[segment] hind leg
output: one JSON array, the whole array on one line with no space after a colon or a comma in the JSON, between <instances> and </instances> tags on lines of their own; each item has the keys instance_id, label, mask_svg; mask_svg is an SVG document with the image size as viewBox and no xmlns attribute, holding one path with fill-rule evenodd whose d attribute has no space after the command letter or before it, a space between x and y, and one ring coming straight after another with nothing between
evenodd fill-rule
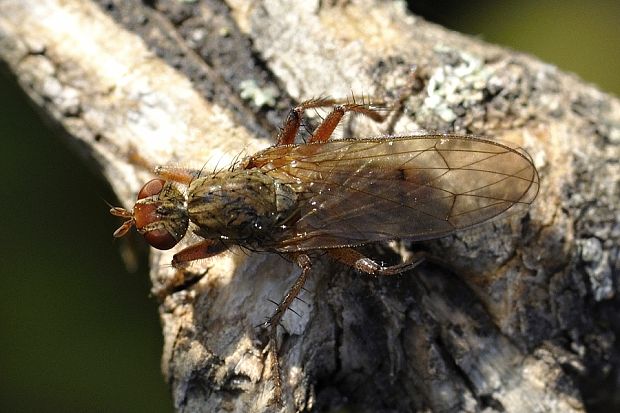
<instances>
[{"instance_id":1,"label":"hind leg","mask_svg":"<svg viewBox=\"0 0 620 413\"><path fill-rule=\"evenodd\" d=\"M389 276L399 274L414 268L426 259L423 255L414 256L411 260L398 264L390 266L384 266L369 258L354 249L348 248L328 249L328 254L332 257L350 267L370 275L383 276Z\"/></svg>"}]
</instances>

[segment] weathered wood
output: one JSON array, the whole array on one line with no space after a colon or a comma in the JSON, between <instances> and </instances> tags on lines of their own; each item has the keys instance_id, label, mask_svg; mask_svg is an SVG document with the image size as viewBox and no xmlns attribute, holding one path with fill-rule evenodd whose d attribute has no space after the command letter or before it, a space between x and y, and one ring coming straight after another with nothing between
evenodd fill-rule
<instances>
[{"instance_id":1,"label":"weathered wood","mask_svg":"<svg viewBox=\"0 0 620 413\"><path fill-rule=\"evenodd\" d=\"M154 2L153 8L138 1L0 0L0 55L44 112L59 123L84 154L95 160L127 208L149 174L127 162L133 144L149 162L213 168L265 146L294 101L326 94L340 98L352 93L391 99L406 83L410 67L418 65L418 84L394 130L406 134L420 129L496 135L524 146L532 156L543 178L539 198L529 211L422 245L399 245L401 252L423 247L438 258L399 278L377 279L359 275L327 260L316 260L311 281L294 311L285 315L281 349L285 386L285 411L327 410L346 405L356 411L580 411L619 365L615 344L619 251L620 102L574 78L532 58L447 31L406 13L401 3L361 0L348 2L248 1ZM180 276L168 266L172 253L152 252L153 291L160 297L165 345L162 365L179 411L268 411L272 388L258 325L274 310L268 299L278 300L300 270L278 256L237 252L191 267L190 272L208 274L190 288L173 292L168 289ZM354 117L343 132L355 136L378 135L385 127Z\"/></svg>"}]
</instances>

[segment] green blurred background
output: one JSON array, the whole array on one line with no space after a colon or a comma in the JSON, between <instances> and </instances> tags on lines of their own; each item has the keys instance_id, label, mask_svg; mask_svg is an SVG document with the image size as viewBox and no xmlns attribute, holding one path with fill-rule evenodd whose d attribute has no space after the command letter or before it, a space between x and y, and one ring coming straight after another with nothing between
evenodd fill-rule
<instances>
[{"instance_id":1,"label":"green blurred background","mask_svg":"<svg viewBox=\"0 0 620 413\"><path fill-rule=\"evenodd\" d=\"M64 141L45 125L8 75L0 75L0 133L4 149L0 166L4 188L0 204L0 221L3 233L0 250L0 412L79 412L102 411L125 412L168 412L172 410L170 395L159 370L162 341L155 299L150 298L145 256L141 258L139 272L129 274L120 259L119 246L110 235L120 222L108 214L104 200L114 203L114 196L101 178L67 147ZM575 72L585 79L616 95L620 93L620 55L618 45L620 38L620 4L617 0L601 1L414 1L410 6L415 12L457 31L476 35L486 40L533 54L566 70Z\"/></svg>"}]
</instances>

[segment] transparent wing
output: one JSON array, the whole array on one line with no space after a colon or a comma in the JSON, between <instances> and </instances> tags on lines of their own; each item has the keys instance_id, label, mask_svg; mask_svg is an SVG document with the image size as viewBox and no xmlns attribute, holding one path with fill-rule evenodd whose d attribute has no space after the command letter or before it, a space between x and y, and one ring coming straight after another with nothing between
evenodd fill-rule
<instances>
[{"instance_id":1,"label":"transparent wing","mask_svg":"<svg viewBox=\"0 0 620 413\"><path fill-rule=\"evenodd\" d=\"M474 137L451 135L425 135L421 136L339 140L323 143L273 147L259 153L251 158L250 165L257 167L279 180L292 186L299 196L298 211L286 227L285 231L274 239L276 248L282 251L293 251L356 245L399 238L418 240L440 237L493 218L517 204L530 204L537 195L539 184L538 174L531 160L524 151L491 141Z\"/></svg>"}]
</instances>

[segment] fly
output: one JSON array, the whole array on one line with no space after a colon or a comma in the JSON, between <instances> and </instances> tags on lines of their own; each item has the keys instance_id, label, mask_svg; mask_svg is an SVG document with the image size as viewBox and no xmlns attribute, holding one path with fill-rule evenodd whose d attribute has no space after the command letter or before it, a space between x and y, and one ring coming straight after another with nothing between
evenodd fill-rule
<instances>
[{"instance_id":1,"label":"fly","mask_svg":"<svg viewBox=\"0 0 620 413\"><path fill-rule=\"evenodd\" d=\"M529 205L538 194L539 176L531 158L521 149L478 137L447 134L330 140L331 135L346 112L357 112L379 121L383 117L376 108L366 104L349 103L341 104L335 100L319 99L304 102L291 111L278 136L276 145L248 157L232 168L202 176L201 172L159 166L154 171L159 177L146 183L140 191L133 209L111 208L111 214L127 219L113 235L121 238L133 225L152 247L163 250L173 248L190 230L203 239L173 255L172 266L180 269L192 261L219 255L235 244L256 251L274 252L288 257L300 266L301 273L264 326L269 329L269 352L271 356L276 400L280 400L282 386L277 357L276 330L285 312L303 287L311 267L310 252L321 250L333 258L359 271L373 275L393 275L413 268L420 260L385 266L361 254L354 248L366 244L397 239L426 240L445 236L496 217L516 205ZM334 106L306 143L294 144L304 110L325 106Z\"/></svg>"}]
</instances>

